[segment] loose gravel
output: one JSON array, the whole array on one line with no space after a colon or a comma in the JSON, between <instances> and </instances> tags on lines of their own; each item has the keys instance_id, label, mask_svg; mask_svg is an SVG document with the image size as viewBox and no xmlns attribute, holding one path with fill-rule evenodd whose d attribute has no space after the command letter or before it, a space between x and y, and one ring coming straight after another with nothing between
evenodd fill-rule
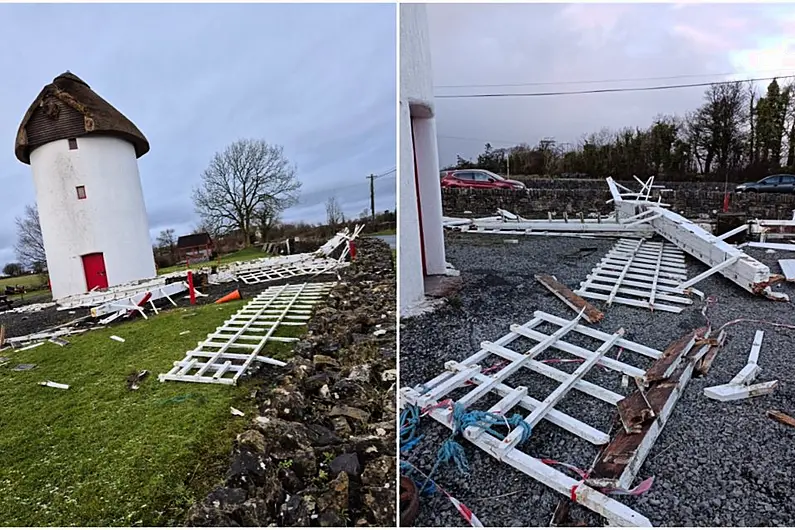
<instances>
[{"instance_id":1,"label":"loose gravel","mask_svg":"<svg viewBox=\"0 0 795 530\"><path fill-rule=\"evenodd\" d=\"M616 498L649 518L654 526L795 526L795 506L788 495L795 483L795 430L767 418L764 412L773 408L795 416L795 331L753 323L741 323L727 328L727 340L705 378L691 379L637 478L656 477L652 489L641 496ZM438 311L402 321L400 339L400 386L418 386L442 372L446 360L462 360L478 349L481 341L492 341L508 333L510 324L527 322L538 309L569 319L575 314L534 279L534 274L549 273L574 289L614 244L616 240L537 237L520 238L518 244L505 242L500 236L447 234L447 260L462 272L463 289ZM464 441L471 474L463 477L453 465L441 465L433 478L452 495L467 505L486 526L547 526L561 495ZM621 305L606 308L599 301L595 304L605 311L605 319L594 327L610 333L624 327L628 339L662 350L690 330L705 325L701 312L704 303L695 298L695 303L679 314L657 312ZM718 300L708 313L714 328L736 318L750 318L795 324L794 305L753 296L720 275L714 275L695 286ZM755 330L765 330L759 361L762 370L756 381L779 380L779 386L772 395L725 403L715 402L703 396L703 388L726 383L746 364ZM588 469L597 453L596 448L548 422L541 422L521 449L536 457L550 457ZM436 451L450 432L428 417L421 423L422 442L403 457L427 473L436 461ZM558 408L598 428L608 430L613 419L610 408L583 394L571 392ZM416 526L468 526L444 496L423 497ZM513 386L524 383L533 397L541 400L557 385L534 374L515 376L506 382ZM621 393L620 376L596 368L585 378ZM778 259L792 257L790 252L767 253L762 248L748 251L778 274ZM571 510L572 519L596 526L605 523L599 516L579 506ZM707 267L688 255L687 262L689 276L704 272ZM648 367L651 359L621 356L635 366ZM795 300L795 285L775 286ZM556 365L560 369L572 372L577 365ZM576 342L592 349L599 343ZM578 251L587 247L597 247L592 253Z\"/></svg>"}]
</instances>

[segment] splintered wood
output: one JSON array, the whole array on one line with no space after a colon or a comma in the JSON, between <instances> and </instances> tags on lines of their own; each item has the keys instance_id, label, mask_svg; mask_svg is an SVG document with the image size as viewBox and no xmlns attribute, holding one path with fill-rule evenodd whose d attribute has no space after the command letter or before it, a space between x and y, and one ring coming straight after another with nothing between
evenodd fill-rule
<instances>
[{"instance_id":1,"label":"splintered wood","mask_svg":"<svg viewBox=\"0 0 795 530\"><path fill-rule=\"evenodd\" d=\"M255 361L284 367L285 362L259 355L268 342L294 342L298 338L277 336L276 331L285 326L303 326L310 318L313 306L328 295L335 283L304 283L296 285L287 285L270 287L256 297L213 332L193 350L187 352L184 359L174 363L174 367L167 373L158 375L160 382L175 381L234 385Z\"/></svg>"},{"instance_id":2,"label":"splintered wood","mask_svg":"<svg viewBox=\"0 0 795 530\"><path fill-rule=\"evenodd\" d=\"M679 313L685 308L669 304L691 305L693 301L687 297L688 291L678 286L687 279L684 255L679 249L667 242L656 242L645 240L620 239L573 293L586 298L603 301L609 306L615 303L656 310Z\"/></svg>"},{"instance_id":3,"label":"splintered wood","mask_svg":"<svg viewBox=\"0 0 795 530\"><path fill-rule=\"evenodd\" d=\"M534 318L525 324L510 326L511 332L493 342L482 342L480 350L461 362L449 361L445 364L446 371L423 385L401 389L401 404L409 403L426 409L431 417L449 428L454 428L452 411L454 406L462 406L466 409L485 410L507 417L511 409L520 408L529 412L524 419L531 428L543 421L547 421L596 446L608 444L611 440L610 435L554 407L571 392L575 391L615 407L624 399L622 395L585 380L584 376L597 365L641 381L645 378L646 370L616 359L613 349L625 350L656 361L664 358L664 352L624 339L624 330L606 333L580 324L581 314L570 320L539 311L534 312ZM523 452L519 446L524 428L520 426L511 430L501 439L482 429L470 427L463 432L465 438L492 456L605 517L611 524L625 526L651 526L647 518L590 486L563 473L548 463ZM542 401L529 397L527 387L506 385L506 379L530 372L541 375L560 384ZM578 358L571 360L582 363L571 374L534 359L541 353L552 348ZM633 475L639 470L646 452L637 452L628 463ZM502 368L495 372L483 366L484 361L495 355L501 359ZM512 343L528 340L537 344L523 353L509 347ZM447 399L450 393L471 384L471 389L458 399ZM537 331L541 325L554 326L557 330L548 334ZM589 339L598 346L593 350L578 345ZM567 336L577 335L569 342L563 339Z\"/></svg>"}]
</instances>

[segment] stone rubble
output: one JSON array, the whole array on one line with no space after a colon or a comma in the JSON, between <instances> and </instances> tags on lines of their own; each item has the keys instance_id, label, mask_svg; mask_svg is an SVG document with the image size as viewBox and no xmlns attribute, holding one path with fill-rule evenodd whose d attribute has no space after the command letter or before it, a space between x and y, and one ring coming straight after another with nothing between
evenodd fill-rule
<instances>
[{"instance_id":1,"label":"stone rubble","mask_svg":"<svg viewBox=\"0 0 795 530\"><path fill-rule=\"evenodd\" d=\"M396 526L396 434L395 430L396 310L396 272L388 244L376 239L357 240L357 257L351 266L341 271L341 280L324 303L318 306L308 324L308 332L295 346L292 358L284 368L262 367L266 382L254 393L260 415L252 419L250 428L238 436L223 483L187 512L186 526Z\"/></svg>"}]
</instances>

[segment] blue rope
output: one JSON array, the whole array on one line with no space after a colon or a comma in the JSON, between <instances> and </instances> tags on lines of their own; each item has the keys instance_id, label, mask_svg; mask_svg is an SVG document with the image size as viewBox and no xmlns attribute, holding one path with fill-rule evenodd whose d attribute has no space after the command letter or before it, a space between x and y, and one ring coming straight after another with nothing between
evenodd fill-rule
<instances>
[{"instance_id":1,"label":"blue rope","mask_svg":"<svg viewBox=\"0 0 795 530\"><path fill-rule=\"evenodd\" d=\"M424 436L418 436L416 431L418 429L421 417L420 410L416 405L407 405L401 413L400 422L400 453L408 452L416 446Z\"/></svg>"}]
</instances>

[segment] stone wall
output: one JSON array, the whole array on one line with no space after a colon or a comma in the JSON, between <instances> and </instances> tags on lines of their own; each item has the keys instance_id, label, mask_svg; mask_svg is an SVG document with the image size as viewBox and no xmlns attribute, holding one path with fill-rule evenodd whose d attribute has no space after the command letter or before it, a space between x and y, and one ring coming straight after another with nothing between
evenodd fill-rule
<instances>
[{"instance_id":1,"label":"stone wall","mask_svg":"<svg viewBox=\"0 0 795 530\"><path fill-rule=\"evenodd\" d=\"M610 214L613 205L606 203L611 197L605 181L570 181L556 180L557 187L547 187L550 183L533 181L533 187L524 192L509 190L487 190L443 189L442 196L444 216L477 217L494 215L498 207L528 218L546 218L548 211L575 215L580 212ZM722 208L724 197L721 184L714 183L701 183L688 187L672 185L673 191L662 192L663 202L670 204L670 209L690 218L708 215L713 218ZM730 212L744 213L752 218L777 219L791 219L795 208L795 195L773 194L749 194L739 195L732 192L730 196ZM631 189L640 189L638 185L624 184Z\"/></svg>"}]
</instances>

